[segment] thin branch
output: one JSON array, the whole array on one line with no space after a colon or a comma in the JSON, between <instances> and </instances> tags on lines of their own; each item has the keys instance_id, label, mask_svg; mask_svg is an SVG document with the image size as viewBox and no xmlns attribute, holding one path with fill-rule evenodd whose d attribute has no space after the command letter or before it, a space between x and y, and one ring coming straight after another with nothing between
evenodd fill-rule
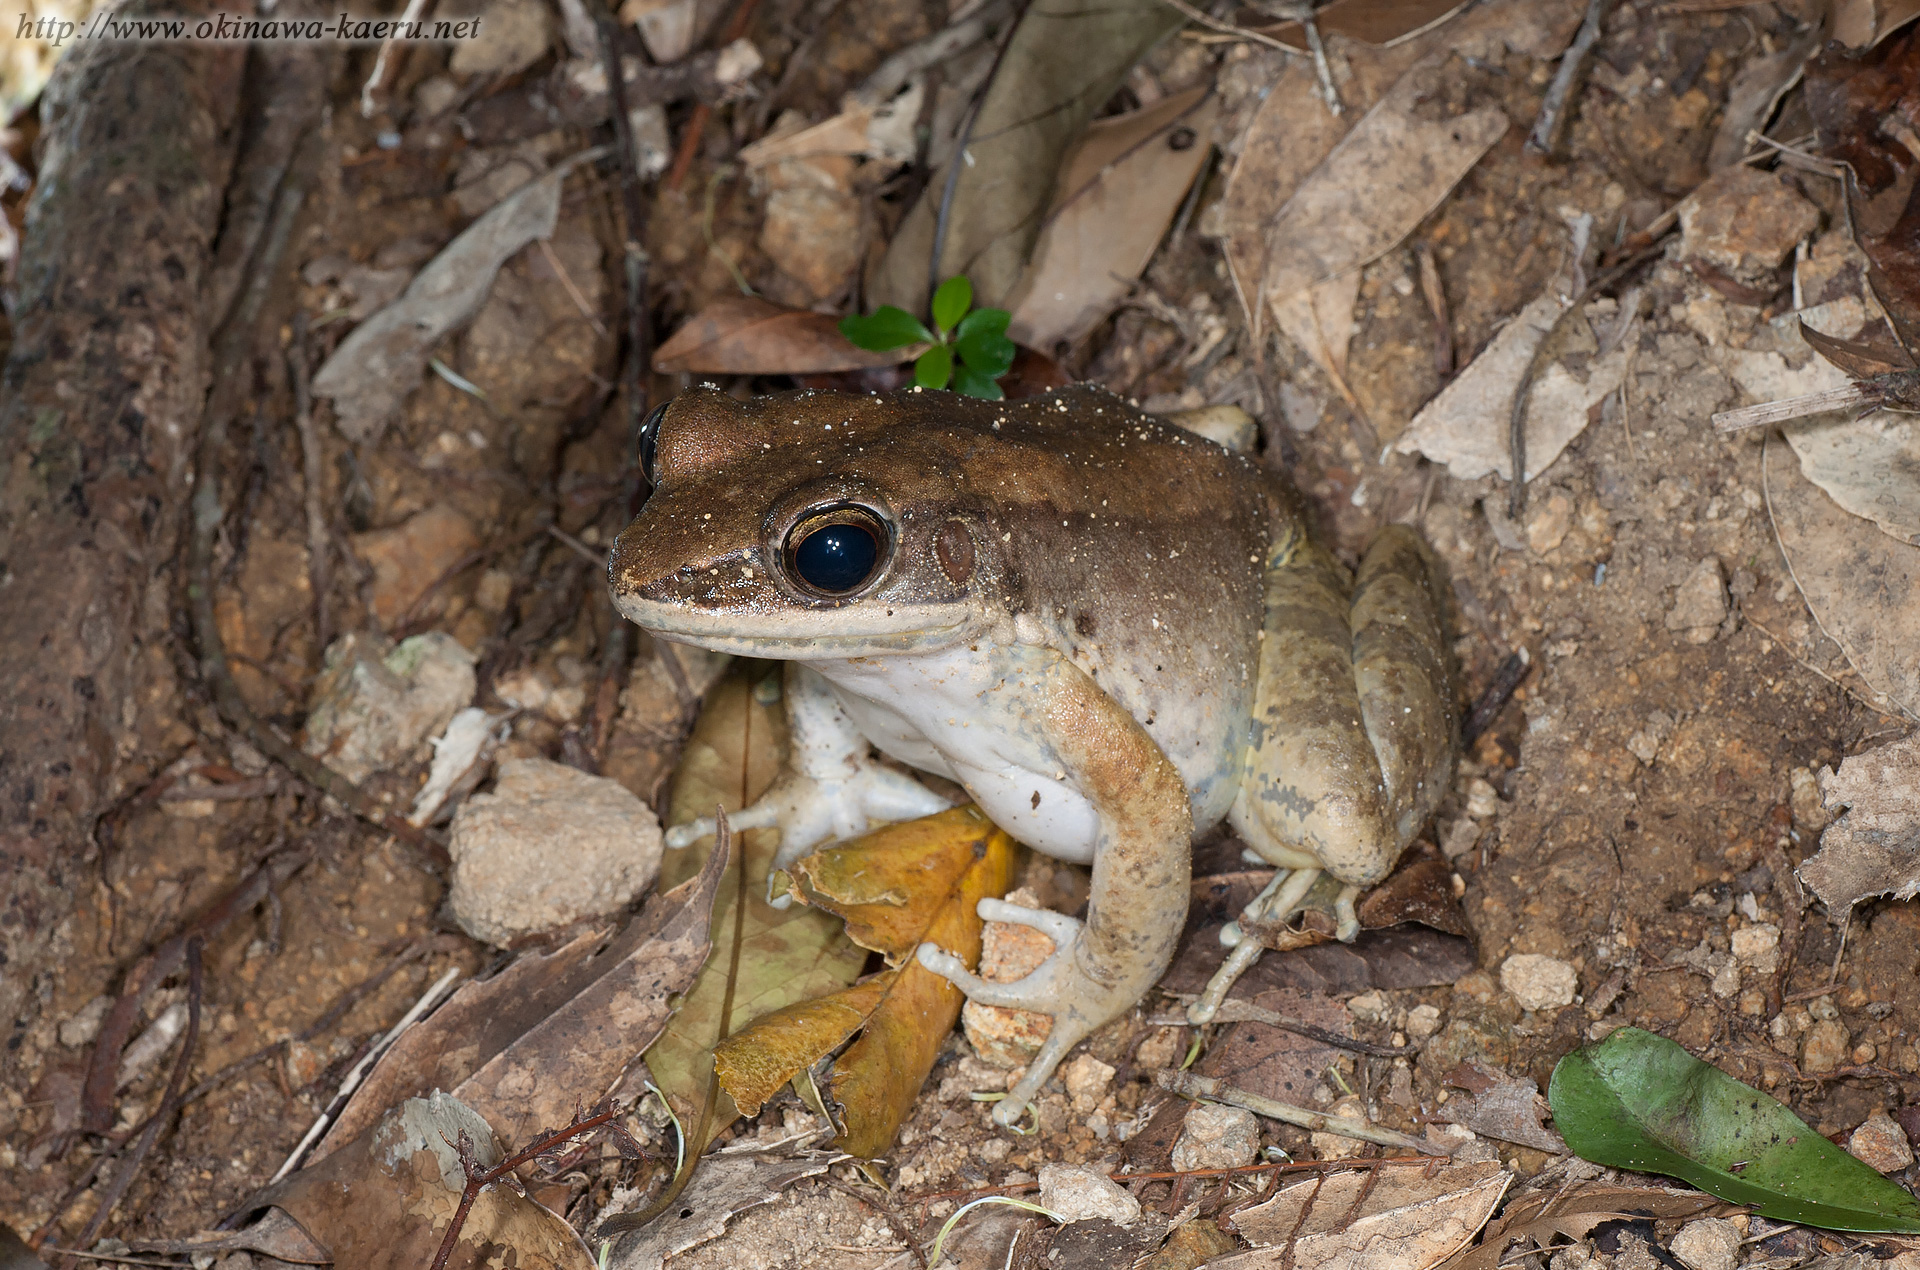
<instances>
[{"instance_id":1,"label":"thin branch","mask_svg":"<svg viewBox=\"0 0 1920 1270\"><path fill-rule=\"evenodd\" d=\"M1617 0L1590 0L1584 19L1572 43L1563 55L1558 69L1545 95L1539 115L1526 143L1526 150L1539 155L1551 155L1567 115L1570 102L1601 34L1601 27Z\"/></svg>"}]
</instances>

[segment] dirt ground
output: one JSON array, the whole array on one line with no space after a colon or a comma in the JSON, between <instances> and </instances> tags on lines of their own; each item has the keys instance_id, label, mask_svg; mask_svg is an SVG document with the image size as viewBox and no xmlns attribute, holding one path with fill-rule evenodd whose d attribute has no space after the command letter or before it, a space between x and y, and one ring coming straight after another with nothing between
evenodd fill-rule
<instances>
[{"instance_id":1,"label":"dirt ground","mask_svg":"<svg viewBox=\"0 0 1920 1270\"><path fill-rule=\"evenodd\" d=\"M1219 83L1221 147L1190 221L1163 243L1130 302L1065 359L1070 370L1157 409L1235 401L1261 423L1264 461L1290 471L1349 563L1383 523L1418 525L1446 567L1463 696L1477 697L1510 653L1526 648L1535 668L1464 760L1431 834L1460 880L1478 966L1450 985L1321 993L1312 1006L1365 1040L1416 1046L1412 1060L1305 1054L1297 1100L1324 1107L1354 1094L1379 1123L1418 1134L1442 1117L1463 1062L1545 1084L1557 1059L1628 1024L1657 1032L1779 1098L1827 1137L1914 1102L1920 1075L1920 908L1896 901L1864 904L1843 931L1793 878L1826 823L1808 775L1907 730L1877 709L1808 612L1783 560L1768 508L1765 428L1723 437L1708 415L1745 401L1716 352L1766 341L1768 316L1668 257L1631 283L1640 316L1625 386L1531 487L1520 522L1507 520L1505 481L1463 481L1390 447L1442 382L1416 252L1437 262L1462 366L1567 264L1570 217L1591 212L1599 236L1637 232L1702 180L1712 127L1759 31L1787 31L1793 19L1771 4L1730 11L1643 2L1616 15L1558 159L1522 148L1552 67L1522 58L1464 68L1456 93L1516 121L1413 237L1364 270L1348 373L1364 422L1312 362L1271 329L1254 339L1209 224L1244 124L1284 57L1259 45L1182 37L1155 51L1133 84ZM91 1044L129 969L273 850L297 843L311 856L272 898L207 939L196 1092L106 1230L121 1239L175 1237L210 1226L274 1173L357 1056L449 966L480 973L499 959L448 921L439 866L281 778L252 799L132 798L116 815L109 846L75 883L75 906L8 1042L0 1098L0 1222L76 1236L100 1198L80 1184L102 1148L95 1137L68 1139ZM552 240L511 258L480 315L440 355L487 399L430 376L383 438L356 446L323 427L327 513L341 551L330 597L332 630L447 631L478 656L481 705L531 681L545 697L516 721L507 754L568 756L583 743L612 617L596 557L626 522L622 412L613 406L619 250L612 189L590 167L568 184ZM974 1191L1029 1181L1042 1162L1151 1162L1155 1056L1184 1054L1195 1032L1148 1023L1178 1005L1157 997L1089 1045L1115 1072L1081 1103L1060 1086L1043 1098L1036 1137L994 1131L968 1044L954 1036L888 1162L892 1213L819 1181L801 1183L673 1267L898 1266ZM397 147L344 105L333 114L319 187L291 245L291 303L314 321L310 347L283 331L282 346L315 362L396 272L415 268L473 214L462 198L529 153L547 160L579 148L577 129L480 146L446 117L406 123ZM217 544L217 613L242 692L267 723L294 733L321 665L287 362L265 360L230 462L245 529ZM647 191L656 317L663 332L744 278L776 301L833 306L851 296L781 271L759 232L776 191L732 163L772 106L723 107L679 191ZM787 108L819 120L886 53L934 29L928 12L882 0L845 0L813 35L804 3L765 3L749 29ZM599 768L658 806L687 722L644 638ZM171 703L174 774L218 766L249 780L276 769L193 699ZM1509 958L1529 953L1571 964L1579 979L1572 1005L1527 1012L1501 978ZM1709 557L1721 562L1732 608L1705 636L1668 627L1679 587ZM606 1159L575 1166L555 1195L576 1221L651 1166ZM161 1099L173 1059L156 1053L120 1093L116 1129L137 1126ZM1866 1244L1792 1231L1758 1247L1782 1267ZM1022 1216L981 1218L962 1265L997 1265ZM1221 1209L1247 1193L1146 1186L1149 1207ZM389 805L404 804L424 774L426 754L366 782ZM420 46L392 91L400 102L446 71L442 53ZM789 1094L729 1139L774 1138L805 1115ZM1779 977L1733 954L1736 934L1778 931ZM884 233L880 190L855 184L851 215L866 242ZM1524 1176L1566 1167L1537 1149L1484 1139ZM1643 1244L1594 1246L1586 1265L1644 1264ZM312 1035L331 1006L399 958L399 969ZM1323 1144L1269 1123L1265 1142L1310 1159ZM1799 188L1836 225L1833 183L1807 177ZM178 983L148 998L148 1020L187 997ZM343 103L367 68L348 58L336 84ZM1772 134L1808 132L1790 97Z\"/></svg>"}]
</instances>

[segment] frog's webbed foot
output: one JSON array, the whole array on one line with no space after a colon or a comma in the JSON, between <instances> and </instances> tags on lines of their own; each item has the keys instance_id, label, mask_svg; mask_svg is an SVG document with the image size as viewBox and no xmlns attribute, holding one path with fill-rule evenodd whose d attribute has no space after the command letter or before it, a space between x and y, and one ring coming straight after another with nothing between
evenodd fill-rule
<instances>
[{"instance_id":1,"label":"frog's webbed foot","mask_svg":"<svg viewBox=\"0 0 1920 1270\"><path fill-rule=\"evenodd\" d=\"M1188 1008L1188 1019L1196 1025L1211 1022L1236 981L1260 958L1264 946L1247 936L1237 921L1226 924L1219 937L1231 950L1224 964L1215 972L1202 994ZM1280 869L1266 888L1243 908L1242 917L1250 921L1284 923L1304 906L1304 900L1322 872L1318 869L1305 868L1290 870ZM1354 905L1361 888L1347 884L1335 901L1336 939L1350 943L1358 936L1359 924Z\"/></svg>"},{"instance_id":2,"label":"frog's webbed foot","mask_svg":"<svg viewBox=\"0 0 1920 1270\"><path fill-rule=\"evenodd\" d=\"M985 897L976 906L982 919L1025 925L1044 932L1057 946L1041 965L1020 980L1004 983L987 981L968 971L961 959L931 943L920 944L916 958L923 967L950 980L974 1003L1047 1014L1054 1020L1049 1036L1022 1076L995 1107L991 1118L1003 1128L1015 1125L1068 1052L1095 1029L1101 1019L1089 1016L1087 1007L1111 994L1111 987L1097 982L1075 961L1076 943L1084 923L1072 917L1046 910L1028 908Z\"/></svg>"}]
</instances>

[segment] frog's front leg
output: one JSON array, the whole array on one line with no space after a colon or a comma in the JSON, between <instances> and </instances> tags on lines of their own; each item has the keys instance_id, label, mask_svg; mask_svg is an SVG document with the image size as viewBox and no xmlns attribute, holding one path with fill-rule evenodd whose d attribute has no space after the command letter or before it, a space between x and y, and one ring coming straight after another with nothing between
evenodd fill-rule
<instances>
[{"instance_id":1,"label":"frog's front leg","mask_svg":"<svg viewBox=\"0 0 1920 1270\"><path fill-rule=\"evenodd\" d=\"M1278 538L1269 559L1264 637L1251 746L1230 822L1263 860L1296 871L1281 894L1296 904L1321 868L1346 885L1340 900L1340 937L1350 940L1358 930L1351 906L1360 889L1381 881L1449 785L1455 748L1455 712L1432 566L1416 535L1393 525L1380 534L1364 558L1350 600L1343 568L1298 531ZM1235 978L1258 956L1258 945L1241 944L1188 1014L1197 1023L1210 1018ZM1288 915L1269 901L1258 915L1280 921Z\"/></svg>"},{"instance_id":2,"label":"frog's front leg","mask_svg":"<svg viewBox=\"0 0 1920 1270\"><path fill-rule=\"evenodd\" d=\"M874 824L909 820L947 810L950 801L903 774L873 760L868 740L851 721L826 679L799 662L786 663L783 692L789 724L790 748L788 767L755 803L728 817L735 831L777 826L783 834L773 867L784 868L821 843L855 837ZM682 848L713 832L714 820L705 816L667 831L665 842L669 848Z\"/></svg>"},{"instance_id":3,"label":"frog's front leg","mask_svg":"<svg viewBox=\"0 0 1920 1270\"><path fill-rule=\"evenodd\" d=\"M929 943L918 948L920 964L950 979L975 1002L1048 1014L1054 1022L1045 1044L992 1115L1001 1126L1014 1125L1066 1054L1084 1037L1134 1006L1166 969L1176 949L1189 898L1192 819L1188 793L1177 769L1140 725L1080 669L1064 658L1053 658L1044 681L1045 707L1039 716L1044 741L1068 779L1092 804L1099 816L1086 921L984 899L978 906L982 918L1034 925L1054 938L1057 950L1036 970L1014 983L990 983L969 973L959 959Z\"/></svg>"}]
</instances>

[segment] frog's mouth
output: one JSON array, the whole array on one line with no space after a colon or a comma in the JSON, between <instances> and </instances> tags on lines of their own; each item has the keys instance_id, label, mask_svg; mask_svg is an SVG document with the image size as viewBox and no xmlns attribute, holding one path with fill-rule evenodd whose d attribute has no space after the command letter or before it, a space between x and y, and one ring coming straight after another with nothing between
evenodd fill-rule
<instances>
[{"instance_id":1,"label":"frog's mouth","mask_svg":"<svg viewBox=\"0 0 1920 1270\"><path fill-rule=\"evenodd\" d=\"M615 588L614 601L619 613L653 635L717 652L785 660L815 660L921 652L945 646L966 637L972 615L949 604L890 603L869 597L860 604L841 607L800 607L764 592L743 602L720 605L691 603L663 582L631 590Z\"/></svg>"}]
</instances>

